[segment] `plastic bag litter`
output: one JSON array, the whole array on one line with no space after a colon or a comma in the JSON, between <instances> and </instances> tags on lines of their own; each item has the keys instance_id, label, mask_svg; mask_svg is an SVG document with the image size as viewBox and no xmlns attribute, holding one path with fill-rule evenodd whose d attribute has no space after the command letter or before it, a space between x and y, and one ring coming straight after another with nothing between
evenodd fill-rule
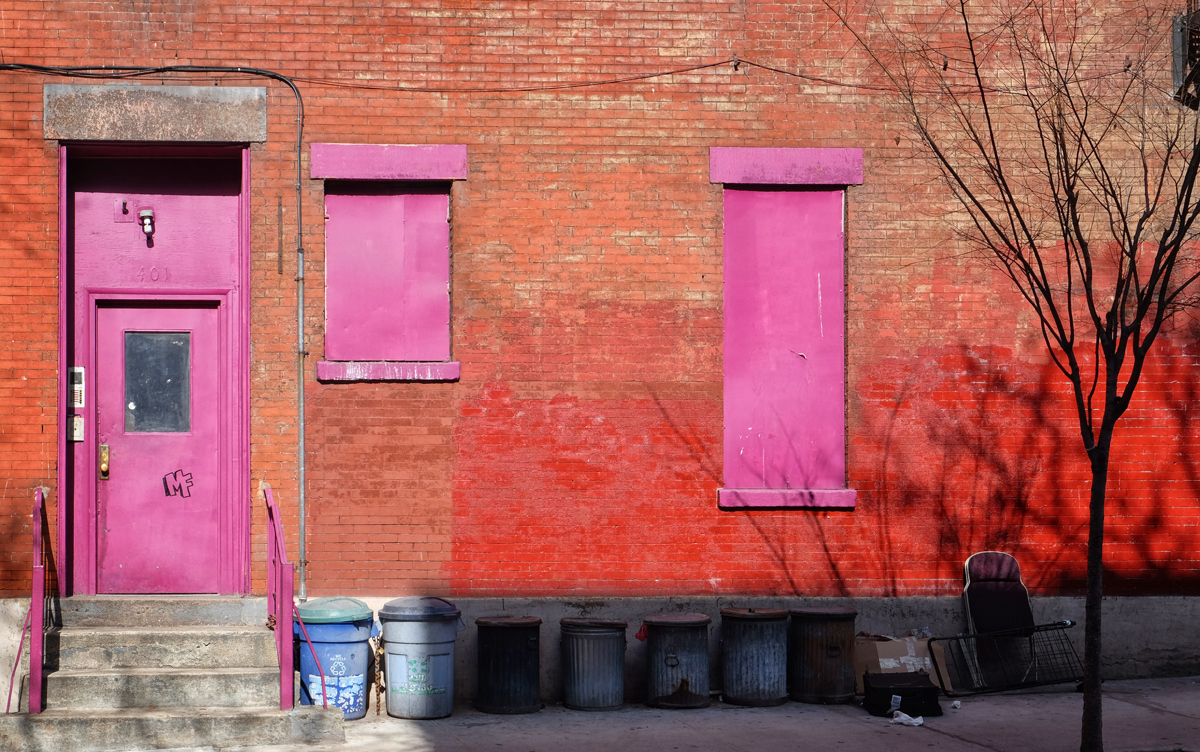
<instances>
[{"instance_id":1,"label":"plastic bag litter","mask_svg":"<svg viewBox=\"0 0 1200 752\"><path fill-rule=\"evenodd\" d=\"M950 705L954 709L960 709L961 707L961 701L957 700L956 700Z\"/></svg>"},{"instance_id":2,"label":"plastic bag litter","mask_svg":"<svg viewBox=\"0 0 1200 752\"><path fill-rule=\"evenodd\" d=\"M900 724L914 727L923 725L924 721L922 715L914 718L898 710L893 713L892 724Z\"/></svg>"}]
</instances>

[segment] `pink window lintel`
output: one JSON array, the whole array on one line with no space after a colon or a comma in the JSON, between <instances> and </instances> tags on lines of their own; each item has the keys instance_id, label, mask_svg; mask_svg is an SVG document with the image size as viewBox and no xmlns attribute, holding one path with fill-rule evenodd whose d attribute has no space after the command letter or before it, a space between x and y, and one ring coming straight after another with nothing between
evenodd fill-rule
<instances>
[{"instance_id":1,"label":"pink window lintel","mask_svg":"<svg viewBox=\"0 0 1200 752\"><path fill-rule=\"evenodd\" d=\"M315 179L441 181L466 179L468 174L467 145L409 145L312 143L311 148L311 177Z\"/></svg>"},{"instance_id":2,"label":"pink window lintel","mask_svg":"<svg viewBox=\"0 0 1200 752\"><path fill-rule=\"evenodd\" d=\"M710 183L806 186L838 186L857 185L863 183L863 150L859 148L766 148L744 147L710 147Z\"/></svg>"}]
</instances>

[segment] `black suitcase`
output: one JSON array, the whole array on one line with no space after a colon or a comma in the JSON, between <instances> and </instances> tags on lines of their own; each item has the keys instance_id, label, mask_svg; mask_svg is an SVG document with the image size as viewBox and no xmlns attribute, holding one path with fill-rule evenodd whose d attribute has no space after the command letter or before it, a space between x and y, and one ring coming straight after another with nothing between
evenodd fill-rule
<instances>
[{"instance_id":1,"label":"black suitcase","mask_svg":"<svg viewBox=\"0 0 1200 752\"><path fill-rule=\"evenodd\" d=\"M943 712L938 701L939 688L933 684L926 672L921 671L910 673L864 673L864 708L872 715L889 718L894 707L893 697L898 697L900 711L912 717L925 716L942 716Z\"/></svg>"}]
</instances>

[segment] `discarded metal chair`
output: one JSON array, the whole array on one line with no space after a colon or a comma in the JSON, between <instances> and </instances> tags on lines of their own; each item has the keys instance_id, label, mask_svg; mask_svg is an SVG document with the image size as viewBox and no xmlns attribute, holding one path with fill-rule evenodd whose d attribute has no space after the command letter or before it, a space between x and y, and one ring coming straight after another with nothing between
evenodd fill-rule
<instances>
[{"instance_id":1,"label":"discarded metal chair","mask_svg":"<svg viewBox=\"0 0 1200 752\"><path fill-rule=\"evenodd\" d=\"M1035 626L1027 590L1021 580L1019 566L1015 558L1007 553L988 551L971 555L965 563L963 599L969 633L947 638L933 638L930 642L931 657L941 685L949 696L985 693L1078 681L1083 677L1082 666L1066 631L1075 624L1068 620Z\"/></svg>"}]
</instances>

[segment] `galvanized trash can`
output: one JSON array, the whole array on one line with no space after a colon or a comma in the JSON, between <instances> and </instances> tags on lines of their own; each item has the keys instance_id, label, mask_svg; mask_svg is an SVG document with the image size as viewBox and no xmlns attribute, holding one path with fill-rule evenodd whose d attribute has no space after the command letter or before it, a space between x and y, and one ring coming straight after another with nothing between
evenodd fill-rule
<instances>
[{"instance_id":1,"label":"galvanized trash can","mask_svg":"<svg viewBox=\"0 0 1200 752\"><path fill-rule=\"evenodd\" d=\"M564 684L564 705L570 709L593 711L615 710L622 707L624 699L624 662L626 647L625 635L627 622L568 617L561 619L563 680Z\"/></svg>"},{"instance_id":2,"label":"galvanized trash can","mask_svg":"<svg viewBox=\"0 0 1200 752\"><path fill-rule=\"evenodd\" d=\"M746 706L773 706L787 702L787 662L788 612L782 609L728 608L721 610L723 654L722 672L723 680L723 700L727 703Z\"/></svg>"},{"instance_id":3,"label":"galvanized trash can","mask_svg":"<svg viewBox=\"0 0 1200 752\"><path fill-rule=\"evenodd\" d=\"M499 714L519 714L535 712L542 708L539 689L540 671L540 617L497 616L476 618L478 633L478 695L474 705L480 711Z\"/></svg>"},{"instance_id":4,"label":"galvanized trash can","mask_svg":"<svg viewBox=\"0 0 1200 752\"><path fill-rule=\"evenodd\" d=\"M367 705L366 681L371 653L368 639L375 634L373 612L363 601L345 597L327 597L310 600L296 607L302 621L293 622L293 631L297 641L301 686L300 705L328 705L342 710L347 721L365 717ZM305 639L305 631L312 644L311 651Z\"/></svg>"},{"instance_id":5,"label":"galvanized trash can","mask_svg":"<svg viewBox=\"0 0 1200 752\"><path fill-rule=\"evenodd\" d=\"M708 636L711 618L701 613L661 613L646 617L648 669L647 705L655 707L674 709L704 708L710 706Z\"/></svg>"},{"instance_id":6,"label":"galvanized trash can","mask_svg":"<svg viewBox=\"0 0 1200 752\"><path fill-rule=\"evenodd\" d=\"M852 702L855 694L853 659L856 611L850 607L790 609L791 618L788 647L788 673L789 697L801 702L830 704Z\"/></svg>"},{"instance_id":7,"label":"galvanized trash can","mask_svg":"<svg viewBox=\"0 0 1200 752\"><path fill-rule=\"evenodd\" d=\"M389 601L379 610L379 617L383 630L387 695L386 708L390 716L408 719L431 719L447 717L452 713L454 696L454 650L457 633L463 628L459 610L453 603L437 597L405 597Z\"/></svg>"}]
</instances>

